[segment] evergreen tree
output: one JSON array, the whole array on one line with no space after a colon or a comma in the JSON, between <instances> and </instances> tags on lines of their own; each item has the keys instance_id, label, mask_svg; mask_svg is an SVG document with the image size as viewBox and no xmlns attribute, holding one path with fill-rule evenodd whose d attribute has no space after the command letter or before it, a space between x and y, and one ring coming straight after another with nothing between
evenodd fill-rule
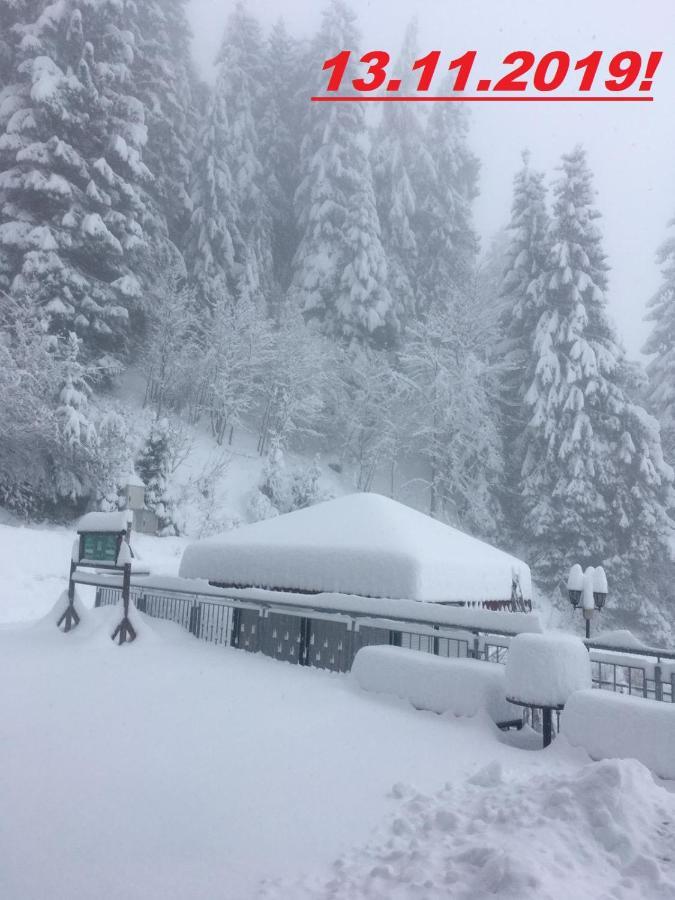
<instances>
[{"instance_id":1,"label":"evergreen tree","mask_svg":"<svg viewBox=\"0 0 675 900\"><path fill-rule=\"evenodd\" d=\"M652 330L643 352L654 356L648 367L649 382L647 392L649 405L661 422L664 449L670 461L675 461L675 234L661 246L657 257L663 272L663 283L649 303L648 319L653 323ZM670 225L675 226L675 219Z\"/></svg>"},{"instance_id":2,"label":"evergreen tree","mask_svg":"<svg viewBox=\"0 0 675 900\"><path fill-rule=\"evenodd\" d=\"M471 289L478 248L478 240L472 222L472 204L478 193L478 180L479 162L467 146L468 118L460 104L448 103L436 103L429 118L425 139L431 163L419 186L417 206L420 224L417 242L418 247L417 312L423 318L432 309L447 306L454 296L466 295Z\"/></svg>"},{"instance_id":3,"label":"evergreen tree","mask_svg":"<svg viewBox=\"0 0 675 900\"><path fill-rule=\"evenodd\" d=\"M85 366L79 361L80 341L72 331L64 343L60 368L61 384L56 407L56 418L60 448L54 459L53 480L54 501L66 501L75 507L82 506L95 494L98 480L97 463L99 459L99 445L97 432L88 407L92 391Z\"/></svg>"},{"instance_id":4,"label":"evergreen tree","mask_svg":"<svg viewBox=\"0 0 675 900\"><path fill-rule=\"evenodd\" d=\"M515 177L506 265L502 280L499 300L501 341L498 348L496 364L500 368L501 380L500 402L505 461L504 489L502 503L510 528L517 534L522 514L518 489L526 447L523 441L527 419L526 393L534 377L535 356L534 351L535 334L541 310L539 292L542 273L547 262L549 218L546 206L546 192L543 173L532 170L529 165L529 152L523 154L524 165Z\"/></svg>"},{"instance_id":5,"label":"evergreen tree","mask_svg":"<svg viewBox=\"0 0 675 900\"><path fill-rule=\"evenodd\" d=\"M387 286L387 264L381 241L370 166L365 147L365 114L361 104L351 103L308 104L301 153L302 179L296 195L296 209L301 237L294 261L291 294L308 319L316 319L324 333L342 340L383 345L391 341L398 331L393 302ZM340 0L333 0L324 14L320 31L313 45L314 59L326 58L334 53L336 47L356 47L358 43L353 14Z\"/></svg>"},{"instance_id":6,"label":"evergreen tree","mask_svg":"<svg viewBox=\"0 0 675 900\"><path fill-rule=\"evenodd\" d=\"M235 302L239 293L241 263L245 250L238 224L239 213L229 161L224 151L230 126L222 68L209 98L193 164L191 191L193 209L190 226L185 239L185 256L196 291L198 304L204 310L213 312L220 302Z\"/></svg>"},{"instance_id":7,"label":"evergreen tree","mask_svg":"<svg viewBox=\"0 0 675 900\"><path fill-rule=\"evenodd\" d=\"M130 312L141 308L142 282L152 274L152 259L166 244L165 225L146 192L153 179L141 156L146 137L143 106L128 92L134 37L128 27L136 8L132 3L105 2L81 7L68 1L46 7L32 22L15 26L20 36L12 82L5 90L6 100L0 111L0 286L14 293L32 293L51 331L65 337L73 330L83 339L85 356L124 349Z\"/></svg>"},{"instance_id":8,"label":"evergreen tree","mask_svg":"<svg viewBox=\"0 0 675 900\"><path fill-rule=\"evenodd\" d=\"M663 462L657 430L649 416L628 395L625 363L606 316L607 267L598 228L591 174L583 149L579 147L562 159L562 176L556 185L550 253L538 287L541 309L534 340L534 376L525 399L530 416L525 435L527 450L522 473L524 513L523 531L530 543L536 570L549 590L560 584L571 563L606 565L618 591L632 586L621 582L617 556L626 564L625 572L645 561L644 552L656 559L664 543L667 520L664 509L671 491L672 472Z\"/></svg>"},{"instance_id":9,"label":"evergreen tree","mask_svg":"<svg viewBox=\"0 0 675 900\"><path fill-rule=\"evenodd\" d=\"M191 32L185 12L186 0L144 0L137 7L134 53L132 72L135 93L143 104L148 135L144 159L154 177L153 194L167 221L170 237L176 245L181 242L189 223L191 204L189 193L190 161L194 146L197 118L193 97L196 79L190 55Z\"/></svg>"},{"instance_id":10,"label":"evergreen tree","mask_svg":"<svg viewBox=\"0 0 675 900\"><path fill-rule=\"evenodd\" d=\"M269 222L271 249L272 285L269 311L276 317L279 311L281 299L290 284L292 260L297 247L298 237L293 206L294 197L298 186L300 141L302 113L306 104L306 86L302 79L301 52L298 42L290 35L281 19L273 28L266 46L264 60L264 82L263 107L258 129L263 180L263 188Z\"/></svg>"},{"instance_id":11,"label":"evergreen tree","mask_svg":"<svg viewBox=\"0 0 675 900\"><path fill-rule=\"evenodd\" d=\"M46 335L35 304L30 296L13 297L0 291L0 445L0 505L25 516L43 513L49 488L49 460L56 451L55 438L58 432L53 399L54 386L58 381L58 370L53 347L54 340Z\"/></svg>"},{"instance_id":12,"label":"evergreen tree","mask_svg":"<svg viewBox=\"0 0 675 900\"><path fill-rule=\"evenodd\" d=\"M265 90L264 48L260 25L246 10L244 4L239 0L229 19L217 61L219 69L218 89L227 113L229 126L224 135L225 142L220 151L227 161L231 173L238 213L237 223L243 242L241 259L234 258L238 265L238 297L248 296L258 308L269 297L272 279L271 226L269 206L265 192L258 123L263 111L263 94Z\"/></svg>"},{"instance_id":13,"label":"evergreen tree","mask_svg":"<svg viewBox=\"0 0 675 900\"><path fill-rule=\"evenodd\" d=\"M157 514L159 535L178 534L178 529L174 520L174 505L168 491L168 481L172 451L170 426L166 419L159 419L154 422L146 441L136 461L136 470L146 486L145 498L147 507Z\"/></svg>"},{"instance_id":14,"label":"evergreen tree","mask_svg":"<svg viewBox=\"0 0 675 900\"><path fill-rule=\"evenodd\" d=\"M388 103L383 105L382 119L374 137L371 156L379 217L382 228L382 242L387 256L389 289L396 306L396 314L402 325L415 316L419 274L420 207L425 188L432 176L433 164L424 132L425 124L416 103ZM400 56L400 60L414 60L418 55L416 23L412 23L407 30ZM413 92L419 75L411 73L401 79L403 92Z\"/></svg>"}]
</instances>

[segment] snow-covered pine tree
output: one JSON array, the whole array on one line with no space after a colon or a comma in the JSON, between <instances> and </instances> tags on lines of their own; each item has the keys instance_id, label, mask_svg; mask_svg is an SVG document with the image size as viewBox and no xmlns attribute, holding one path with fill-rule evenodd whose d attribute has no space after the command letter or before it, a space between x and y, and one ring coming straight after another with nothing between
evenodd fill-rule
<instances>
[{"instance_id":1,"label":"snow-covered pine tree","mask_svg":"<svg viewBox=\"0 0 675 900\"><path fill-rule=\"evenodd\" d=\"M178 534L178 529L174 520L174 504L168 492L168 477L170 473L170 462L172 454L170 425L166 419L157 419L153 424L143 447L136 461L136 471L146 486L146 506L156 514L158 519L158 532L161 536Z\"/></svg>"},{"instance_id":2,"label":"snow-covered pine tree","mask_svg":"<svg viewBox=\"0 0 675 900\"><path fill-rule=\"evenodd\" d=\"M282 19L273 26L265 49L264 62L264 87L262 113L258 126L264 193L269 216L272 263L272 295L270 299L270 312L273 318L278 319L281 300L290 283L292 262L297 246L298 238L293 203L298 184L302 113L306 105L306 84L302 81L301 50L299 44L289 33Z\"/></svg>"},{"instance_id":3,"label":"snow-covered pine tree","mask_svg":"<svg viewBox=\"0 0 675 900\"><path fill-rule=\"evenodd\" d=\"M58 383L59 376L54 351L54 339L46 335L36 306L30 296L13 297L0 291L0 443L0 505L24 516L43 514L49 489L50 461L56 450L57 429L53 399L54 385Z\"/></svg>"},{"instance_id":4,"label":"snow-covered pine tree","mask_svg":"<svg viewBox=\"0 0 675 900\"><path fill-rule=\"evenodd\" d=\"M541 312L539 296L542 272L547 263L549 220L546 204L546 190L543 173L530 168L528 151L523 153L523 167L515 176L511 218L508 228L507 260L500 287L499 306L499 323L501 336L494 362L500 372L500 405L505 464L502 504L508 526L516 536L519 532L521 517L519 484L526 447L523 441L528 417L525 396L532 382L537 359L534 353L535 333Z\"/></svg>"},{"instance_id":5,"label":"snow-covered pine tree","mask_svg":"<svg viewBox=\"0 0 675 900\"><path fill-rule=\"evenodd\" d=\"M347 342L355 341L379 345L390 343L398 332L393 300L387 286L387 264L381 241L371 170L366 147L365 113L362 104L350 103L315 104L307 104L301 155L301 180L296 196L296 211L300 234L300 242L294 259L291 295L308 319L316 319L324 333ZM332 0L323 16L321 28L313 44L313 60L330 58L341 48L356 48L358 43L353 14L341 0Z\"/></svg>"},{"instance_id":6,"label":"snow-covered pine tree","mask_svg":"<svg viewBox=\"0 0 675 900\"><path fill-rule=\"evenodd\" d=\"M658 261L662 267L663 281L659 289L649 302L648 320L653 323L652 330L643 351L653 357L648 367L649 382L647 392L649 406L660 420L664 450L669 461L675 462L675 232L661 246L658 253ZM675 229L675 219L670 226Z\"/></svg>"},{"instance_id":7,"label":"snow-covered pine tree","mask_svg":"<svg viewBox=\"0 0 675 900\"><path fill-rule=\"evenodd\" d=\"M418 205L420 196L432 177L433 165L424 132L425 124L417 104L403 103L388 103L383 105L382 119L374 135L371 156L378 213L382 229L382 241L387 258L389 291L396 305L396 315L402 326L416 315L416 304L418 272L418 239L421 226ZM414 60L418 57L417 26L415 21L408 26L399 58L403 60ZM410 73L401 79L403 92L412 92L417 88L418 73Z\"/></svg>"},{"instance_id":8,"label":"snow-covered pine tree","mask_svg":"<svg viewBox=\"0 0 675 900\"><path fill-rule=\"evenodd\" d=\"M218 92L227 112L229 126L224 133L224 143L220 149L228 164L235 193L238 214L237 225L243 241L241 258L236 257L238 277L237 292L239 297L246 296L260 309L270 295L272 280L271 222L269 206L265 191L258 123L264 108L263 96L266 89L263 38L259 24L247 11L243 1L239 0L229 18L217 60L218 70Z\"/></svg>"},{"instance_id":9,"label":"snow-covered pine tree","mask_svg":"<svg viewBox=\"0 0 675 900\"><path fill-rule=\"evenodd\" d=\"M29 16L28 3L24 0L0 0L0 91L11 81L14 64L18 34L15 28L16 24L26 24Z\"/></svg>"},{"instance_id":10,"label":"snow-covered pine tree","mask_svg":"<svg viewBox=\"0 0 675 900\"><path fill-rule=\"evenodd\" d=\"M16 26L19 39L11 83L4 89L0 125L0 285L14 293L32 293L52 331L65 337L73 330L83 338L84 357L124 349L129 312L140 305L142 277L152 271L151 253L166 244L165 225L146 192L153 179L141 157L146 135L142 103L128 93L129 69L134 53L132 31L127 28L136 8L133 3L104 2L82 6L71 0L31 10L35 19Z\"/></svg>"},{"instance_id":11,"label":"snow-covered pine tree","mask_svg":"<svg viewBox=\"0 0 675 900\"><path fill-rule=\"evenodd\" d=\"M579 146L562 158L562 175L556 185L550 254L538 288L541 308L534 344L534 376L525 399L531 415L525 433L527 448L522 475L524 513L522 527L536 571L545 587L551 591L562 584L571 563L604 564L619 596L637 584L621 583L621 576L634 578L647 554L655 559L665 545L665 508L671 488L672 472L663 462L658 436L653 420L627 395L625 362L606 315L607 268L598 227L591 176L584 150Z\"/></svg>"},{"instance_id":12,"label":"snow-covered pine tree","mask_svg":"<svg viewBox=\"0 0 675 900\"><path fill-rule=\"evenodd\" d=\"M86 369L79 359L80 341L75 333L71 332L63 343L60 366L61 382L56 409L60 451L53 461L53 498L56 503L66 502L76 509L84 507L96 490L96 462L98 458L98 435L90 414L89 403L91 392Z\"/></svg>"},{"instance_id":13,"label":"snow-covered pine tree","mask_svg":"<svg viewBox=\"0 0 675 900\"><path fill-rule=\"evenodd\" d=\"M436 103L429 117L425 138L432 167L424 166L424 177L418 178L417 199L417 217L420 224L417 241L418 250L417 315L423 317L433 308L446 306L454 295L466 295L471 289L478 248L478 239L472 222L472 204L478 193L479 162L468 146L468 117L461 104L447 103Z\"/></svg>"},{"instance_id":14,"label":"snow-covered pine tree","mask_svg":"<svg viewBox=\"0 0 675 900\"><path fill-rule=\"evenodd\" d=\"M224 151L231 126L223 78L224 74L221 69L209 97L192 167L191 198L193 208L190 225L185 240L185 256L190 276L196 288L198 305L207 312L213 312L218 304L224 302L235 303L239 293L240 268L245 249L238 223L239 213L229 161Z\"/></svg>"},{"instance_id":15,"label":"snow-covered pine tree","mask_svg":"<svg viewBox=\"0 0 675 900\"><path fill-rule=\"evenodd\" d=\"M134 57L131 69L135 94L143 102L148 136L144 159L154 176L153 193L167 221L170 236L174 243L180 244L189 223L191 204L189 193L190 163L194 147L197 114L193 95L196 79L190 53L191 32L185 10L186 0L144 0L136 6Z\"/></svg>"}]
</instances>

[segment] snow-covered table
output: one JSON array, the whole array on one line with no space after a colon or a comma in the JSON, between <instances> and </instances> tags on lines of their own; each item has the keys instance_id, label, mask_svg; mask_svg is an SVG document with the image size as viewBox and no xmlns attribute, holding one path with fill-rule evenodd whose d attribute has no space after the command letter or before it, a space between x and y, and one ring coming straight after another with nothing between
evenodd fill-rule
<instances>
[{"instance_id":1,"label":"snow-covered table","mask_svg":"<svg viewBox=\"0 0 675 900\"><path fill-rule=\"evenodd\" d=\"M523 707L542 710L543 728L543 746L547 747L552 741L552 712L561 712L571 694L576 691L591 688L592 684L590 657L584 643L576 637L560 633L552 632L545 634L520 634L511 643L506 665L506 694L509 702Z\"/></svg>"}]
</instances>

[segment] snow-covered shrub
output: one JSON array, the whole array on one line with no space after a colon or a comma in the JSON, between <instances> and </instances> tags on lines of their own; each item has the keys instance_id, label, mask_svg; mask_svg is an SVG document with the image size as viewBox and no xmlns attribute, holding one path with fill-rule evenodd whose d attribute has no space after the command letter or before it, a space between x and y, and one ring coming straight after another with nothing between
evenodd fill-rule
<instances>
[{"instance_id":1,"label":"snow-covered shrub","mask_svg":"<svg viewBox=\"0 0 675 900\"><path fill-rule=\"evenodd\" d=\"M286 468L284 454L279 441L275 439L272 443L261 477L258 488L253 491L248 501L248 511L251 521L258 521L308 507L330 497L321 487L320 482L322 472L316 457L308 467L290 470Z\"/></svg>"}]
</instances>

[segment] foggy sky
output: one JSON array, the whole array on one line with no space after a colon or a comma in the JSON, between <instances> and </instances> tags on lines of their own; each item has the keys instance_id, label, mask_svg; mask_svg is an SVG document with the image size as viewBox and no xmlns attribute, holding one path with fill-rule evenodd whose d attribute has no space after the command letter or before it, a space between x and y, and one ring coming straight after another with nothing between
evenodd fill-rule
<instances>
[{"instance_id":1,"label":"foggy sky","mask_svg":"<svg viewBox=\"0 0 675 900\"><path fill-rule=\"evenodd\" d=\"M471 145L481 160L480 196L475 205L476 223L485 246L494 232L508 221L513 176L521 164L520 153L525 146L532 151L532 165L546 170L553 178L560 155L581 141L587 149L598 192L597 205L604 216L600 223L610 266L609 311L631 356L638 355L651 326L643 321L646 303L661 281L654 253L667 236L667 224L675 215L675 51L674 0L656 0L640 5L631 0L559 0L555 3L532 0L426 0L412 3L399 0L362 0L356 5L362 37L361 49L385 49L392 55L391 73L395 73L404 28L413 16L418 16L420 55L437 48L449 60L472 48L479 52L472 76L494 78L505 70L500 61L510 50L529 49L539 55L550 50L567 50L574 61L599 48L609 54L628 49L639 50L645 59L650 50L665 51L654 81L655 103L582 104L546 103L472 104ZM213 59L234 0L190 0L196 62L204 77L211 78ZM248 0L247 7L266 26L282 16L293 33L309 36L318 26L323 3L317 0Z\"/></svg>"}]
</instances>

